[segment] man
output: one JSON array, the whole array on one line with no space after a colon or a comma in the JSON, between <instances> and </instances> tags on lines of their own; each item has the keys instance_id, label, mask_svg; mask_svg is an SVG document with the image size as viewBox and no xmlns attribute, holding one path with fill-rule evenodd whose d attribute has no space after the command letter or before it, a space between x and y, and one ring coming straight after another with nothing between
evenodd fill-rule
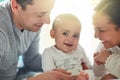
<instances>
[{"instance_id":1,"label":"man","mask_svg":"<svg viewBox=\"0 0 120 80\"><path fill-rule=\"evenodd\" d=\"M26 69L29 71L41 71L41 56L39 52L39 39L40 29L43 25L44 23L49 24L50 22L50 20L49 15L54 5L54 0L5 0L5 2L0 3L0 80L17 80L18 74L17 76L18 71L20 73L17 67L19 55L23 55L24 69ZM47 72L39 75L35 77L31 77L27 79L30 80L56 80L56 78L59 74L60 79L67 80L72 80L70 75L66 74L65 74L61 71L62 72L54 71L50 71L52 72ZM26 78L28 77L27 75ZM47 76L48 78L45 77Z\"/></svg>"},{"instance_id":2,"label":"man","mask_svg":"<svg viewBox=\"0 0 120 80\"><path fill-rule=\"evenodd\" d=\"M39 52L39 39L40 30L44 23L49 24L50 22L49 14L50 14L52 7L53 9L54 3L56 1L52 0L5 0L5 2L0 3L0 80L26 80L24 79L31 80L74 80L74 78L67 72L63 70L55 70L43 73L36 76L32 75L28 76L26 76L27 72L32 71L41 71L41 56ZM19 70L17 67L18 63L18 59L21 54L23 56L24 68L23 68ZM77 76L79 77L75 80L84 80L81 78L86 78L86 75L88 74L82 74L81 76ZM19 77L19 74L23 73L24 73L24 75Z\"/></svg>"}]
</instances>

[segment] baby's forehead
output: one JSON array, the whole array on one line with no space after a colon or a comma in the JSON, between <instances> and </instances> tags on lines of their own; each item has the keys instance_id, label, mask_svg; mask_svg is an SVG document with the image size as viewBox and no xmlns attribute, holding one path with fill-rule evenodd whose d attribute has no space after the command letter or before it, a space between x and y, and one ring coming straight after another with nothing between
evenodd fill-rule
<instances>
[{"instance_id":1,"label":"baby's forehead","mask_svg":"<svg viewBox=\"0 0 120 80\"><path fill-rule=\"evenodd\" d=\"M57 21L66 20L72 20L79 21L80 22L78 18L75 16L71 14L62 14L58 16L54 19Z\"/></svg>"},{"instance_id":2,"label":"baby's forehead","mask_svg":"<svg viewBox=\"0 0 120 80\"><path fill-rule=\"evenodd\" d=\"M72 14L60 14L62 15L58 15L54 20L53 24L53 28L58 28L62 27L60 28L65 27L69 28L71 26L76 27L74 26L79 26L78 29L82 26L81 25L80 21L77 17Z\"/></svg>"},{"instance_id":3,"label":"baby's forehead","mask_svg":"<svg viewBox=\"0 0 120 80\"><path fill-rule=\"evenodd\" d=\"M75 17L73 16L64 16L66 17L62 16L58 16L55 20L54 23L57 25L64 24L68 25L66 24L73 24L76 25L74 24L81 25L80 21Z\"/></svg>"},{"instance_id":4,"label":"baby's forehead","mask_svg":"<svg viewBox=\"0 0 120 80\"><path fill-rule=\"evenodd\" d=\"M80 32L81 28L81 25L73 22L62 22L64 23L56 24L55 29L59 31L63 31L74 32L78 32L76 33Z\"/></svg>"}]
</instances>

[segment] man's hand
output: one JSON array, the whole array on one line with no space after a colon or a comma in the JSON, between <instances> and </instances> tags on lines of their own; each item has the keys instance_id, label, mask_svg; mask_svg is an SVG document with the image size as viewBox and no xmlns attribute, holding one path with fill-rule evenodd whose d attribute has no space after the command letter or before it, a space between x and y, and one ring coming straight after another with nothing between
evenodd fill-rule
<instances>
[{"instance_id":1,"label":"man's hand","mask_svg":"<svg viewBox=\"0 0 120 80\"><path fill-rule=\"evenodd\" d=\"M74 79L70 74L66 74L62 72L58 71L54 71L56 70L52 71L45 72L41 74L27 79L28 80L74 80Z\"/></svg>"}]
</instances>

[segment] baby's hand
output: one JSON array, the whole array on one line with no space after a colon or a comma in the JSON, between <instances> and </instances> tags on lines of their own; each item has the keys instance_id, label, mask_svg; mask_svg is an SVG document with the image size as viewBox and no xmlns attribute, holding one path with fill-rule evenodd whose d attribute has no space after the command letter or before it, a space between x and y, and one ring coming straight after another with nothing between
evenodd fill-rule
<instances>
[{"instance_id":1,"label":"baby's hand","mask_svg":"<svg viewBox=\"0 0 120 80\"><path fill-rule=\"evenodd\" d=\"M116 79L118 78L116 77L111 74L106 74L100 79L103 80L108 80L111 79L109 80Z\"/></svg>"},{"instance_id":2,"label":"baby's hand","mask_svg":"<svg viewBox=\"0 0 120 80\"><path fill-rule=\"evenodd\" d=\"M74 76L72 76L73 78L73 80L76 80L78 75Z\"/></svg>"},{"instance_id":3,"label":"baby's hand","mask_svg":"<svg viewBox=\"0 0 120 80\"><path fill-rule=\"evenodd\" d=\"M89 80L89 76L87 72L86 74L84 71L79 72L81 73L76 77L76 80Z\"/></svg>"}]
</instances>

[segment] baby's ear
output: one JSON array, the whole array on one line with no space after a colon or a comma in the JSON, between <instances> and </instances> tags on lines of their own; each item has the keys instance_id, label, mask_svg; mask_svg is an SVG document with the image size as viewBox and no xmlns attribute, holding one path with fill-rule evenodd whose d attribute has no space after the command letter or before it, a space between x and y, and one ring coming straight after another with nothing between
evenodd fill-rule
<instances>
[{"instance_id":1,"label":"baby's ear","mask_svg":"<svg viewBox=\"0 0 120 80\"><path fill-rule=\"evenodd\" d=\"M55 37L55 32L52 28L50 31L50 35L52 39L53 38Z\"/></svg>"}]
</instances>

